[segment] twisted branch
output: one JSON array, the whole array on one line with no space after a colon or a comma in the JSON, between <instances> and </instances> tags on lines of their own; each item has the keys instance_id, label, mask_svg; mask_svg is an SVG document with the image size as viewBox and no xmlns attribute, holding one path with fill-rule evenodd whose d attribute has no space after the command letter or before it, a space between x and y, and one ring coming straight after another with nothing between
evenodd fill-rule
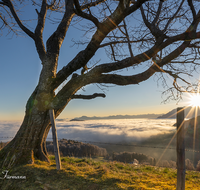
<instances>
[{"instance_id":1,"label":"twisted branch","mask_svg":"<svg viewBox=\"0 0 200 190\"><path fill-rule=\"evenodd\" d=\"M92 99L93 99L97 97L101 97L105 98L107 96L105 94L101 93L95 93L92 95L74 95L70 98L73 99L89 99L87 100Z\"/></svg>"}]
</instances>

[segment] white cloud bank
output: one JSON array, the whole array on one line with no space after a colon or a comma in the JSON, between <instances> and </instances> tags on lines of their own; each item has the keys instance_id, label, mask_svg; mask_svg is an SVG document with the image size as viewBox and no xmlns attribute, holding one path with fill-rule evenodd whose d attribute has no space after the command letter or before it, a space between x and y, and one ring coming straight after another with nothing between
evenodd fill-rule
<instances>
[{"instance_id":1,"label":"white cloud bank","mask_svg":"<svg viewBox=\"0 0 200 190\"><path fill-rule=\"evenodd\" d=\"M15 135L18 130L19 130L21 123L22 122L16 121L1 121L0 124L0 141L5 142L12 140L12 139Z\"/></svg>"},{"instance_id":2,"label":"white cloud bank","mask_svg":"<svg viewBox=\"0 0 200 190\"><path fill-rule=\"evenodd\" d=\"M57 130L57 134L59 139L63 138L81 141L107 142L134 142L141 141L151 136L176 130L176 127L172 127L176 120L170 119L120 119L116 120L92 120L88 121L68 122L56 122ZM50 130L48 137L49 138L53 137Z\"/></svg>"},{"instance_id":3,"label":"white cloud bank","mask_svg":"<svg viewBox=\"0 0 200 190\"><path fill-rule=\"evenodd\" d=\"M59 139L63 138L68 139L82 141L107 142L134 142L141 141L145 139L150 137L151 135L155 135L165 133L176 130L176 127L172 127L176 120L172 119L120 119L116 120L101 120L79 121L75 122L65 121L62 122L56 121L57 131L57 135ZM19 129L21 122L8 122L4 121L0 123L0 141L6 142L11 140ZM52 134L51 129L47 137L48 142L52 140Z\"/></svg>"}]
</instances>

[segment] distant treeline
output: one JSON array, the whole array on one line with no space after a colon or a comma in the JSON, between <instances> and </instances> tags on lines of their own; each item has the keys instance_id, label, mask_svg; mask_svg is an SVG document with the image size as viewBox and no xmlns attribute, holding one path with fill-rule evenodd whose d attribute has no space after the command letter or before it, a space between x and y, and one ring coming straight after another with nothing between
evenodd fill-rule
<instances>
[{"instance_id":1,"label":"distant treeline","mask_svg":"<svg viewBox=\"0 0 200 190\"><path fill-rule=\"evenodd\" d=\"M156 163L156 162L155 158L153 158L141 153L129 152L124 152L118 153L114 152L112 155L112 160L120 161L121 162L130 163L134 161L135 158L140 163L148 162L151 165L155 165Z\"/></svg>"},{"instance_id":2,"label":"distant treeline","mask_svg":"<svg viewBox=\"0 0 200 190\"><path fill-rule=\"evenodd\" d=\"M59 145L60 154L63 156L67 156L82 157L95 157L93 156L103 157L107 156L107 152L105 148L101 148L97 146L90 144L88 144L76 141L63 139L58 141ZM53 147L53 143L51 142L47 142L47 150L49 153L53 153L54 151Z\"/></svg>"}]
</instances>

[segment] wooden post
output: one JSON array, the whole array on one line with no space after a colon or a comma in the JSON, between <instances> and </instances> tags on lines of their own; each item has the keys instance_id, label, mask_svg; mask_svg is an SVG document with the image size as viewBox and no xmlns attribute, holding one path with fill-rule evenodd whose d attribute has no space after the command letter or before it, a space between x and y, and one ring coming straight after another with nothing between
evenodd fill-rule
<instances>
[{"instance_id":1,"label":"wooden post","mask_svg":"<svg viewBox=\"0 0 200 190\"><path fill-rule=\"evenodd\" d=\"M58 143L57 134L55 121L54 110L49 110L50 118L52 126L52 131L53 141L54 151L56 163L57 170L60 170L61 169L61 165L60 156Z\"/></svg>"},{"instance_id":2,"label":"wooden post","mask_svg":"<svg viewBox=\"0 0 200 190\"><path fill-rule=\"evenodd\" d=\"M185 148L184 131L184 109L183 107L181 108L177 108L177 149L176 147L177 151L177 185L176 190L185 190Z\"/></svg>"}]
</instances>

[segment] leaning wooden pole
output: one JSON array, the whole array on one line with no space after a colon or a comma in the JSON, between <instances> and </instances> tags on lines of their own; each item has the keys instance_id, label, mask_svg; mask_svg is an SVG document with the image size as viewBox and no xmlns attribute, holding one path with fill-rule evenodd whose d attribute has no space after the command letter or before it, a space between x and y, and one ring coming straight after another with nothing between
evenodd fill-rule
<instances>
[{"instance_id":1,"label":"leaning wooden pole","mask_svg":"<svg viewBox=\"0 0 200 190\"><path fill-rule=\"evenodd\" d=\"M54 110L49 110L50 118L52 126L52 131L53 141L54 151L56 163L57 170L60 170L61 169L61 165L60 156L58 143L57 134L55 120Z\"/></svg>"},{"instance_id":2,"label":"leaning wooden pole","mask_svg":"<svg viewBox=\"0 0 200 190\"><path fill-rule=\"evenodd\" d=\"M184 131L184 109L182 106L181 108L177 108L177 188L175 189L180 190L185 190L185 148Z\"/></svg>"}]
</instances>

